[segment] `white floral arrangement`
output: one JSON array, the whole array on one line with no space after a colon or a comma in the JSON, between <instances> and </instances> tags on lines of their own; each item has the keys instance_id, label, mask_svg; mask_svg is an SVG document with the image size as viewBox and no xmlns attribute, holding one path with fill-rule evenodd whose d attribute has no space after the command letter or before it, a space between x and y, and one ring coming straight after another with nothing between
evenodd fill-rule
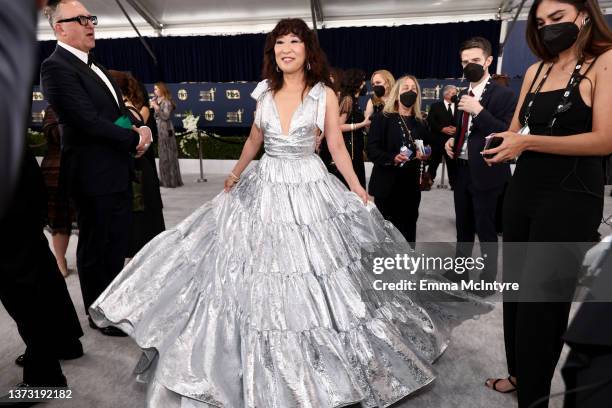
<instances>
[{"instance_id":1,"label":"white floral arrangement","mask_svg":"<svg viewBox=\"0 0 612 408\"><path fill-rule=\"evenodd\" d=\"M186 111L184 117L182 120L183 126L185 128L185 132L179 141L179 146L182 152L187 156L191 156L187 148L187 144L193 141L197 144L200 134L198 131L198 123L201 116L194 116L191 111ZM206 136L205 132L201 130L201 136Z\"/></svg>"},{"instance_id":2,"label":"white floral arrangement","mask_svg":"<svg viewBox=\"0 0 612 408\"><path fill-rule=\"evenodd\" d=\"M201 116L194 116L192 112L188 111L185 115L182 121L183 125L183 126L186 130L186 133L197 133L198 128L197 127L200 117Z\"/></svg>"}]
</instances>

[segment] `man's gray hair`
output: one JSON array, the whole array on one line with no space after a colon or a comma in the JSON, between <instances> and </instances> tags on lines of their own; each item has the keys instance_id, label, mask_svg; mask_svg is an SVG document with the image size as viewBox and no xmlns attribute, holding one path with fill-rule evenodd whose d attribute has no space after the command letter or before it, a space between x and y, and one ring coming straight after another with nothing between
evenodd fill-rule
<instances>
[{"instance_id":1,"label":"man's gray hair","mask_svg":"<svg viewBox=\"0 0 612 408\"><path fill-rule=\"evenodd\" d=\"M447 92L452 89L456 89L458 88L454 85L448 84L450 85L445 85L443 89L442 94L443 95Z\"/></svg>"},{"instance_id":2,"label":"man's gray hair","mask_svg":"<svg viewBox=\"0 0 612 408\"><path fill-rule=\"evenodd\" d=\"M44 13L47 18L52 29L54 28L54 25L58 18L59 14L59 7L65 0L49 0L46 7L44 9Z\"/></svg>"}]
</instances>

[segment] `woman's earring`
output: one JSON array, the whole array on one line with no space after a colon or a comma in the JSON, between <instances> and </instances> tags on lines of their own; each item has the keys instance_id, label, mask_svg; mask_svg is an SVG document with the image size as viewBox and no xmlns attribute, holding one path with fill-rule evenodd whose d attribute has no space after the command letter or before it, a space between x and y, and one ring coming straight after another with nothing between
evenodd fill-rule
<instances>
[{"instance_id":1,"label":"woman's earring","mask_svg":"<svg viewBox=\"0 0 612 408\"><path fill-rule=\"evenodd\" d=\"M590 22L590 17L586 16L584 18L583 16L582 25L583 27Z\"/></svg>"},{"instance_id":2,"label":"woman's earring","mask_svg":"<svg viewBox=\"0 0 612 408\"><path fill-rule=\"evenodd\" d=\"M277 64L275 68L276 72L280 72L280 70Z\"/></svg>"},{"instance_id":3,"label":"woman's earring","mask_svg":"<svg viewBox=\"0 0 612 408\"><path fill-rule=\"evenodd\" d=\"M310 61L309 63L308 61L306 68L309 72L311 69Z\"/></svg>"}]
</instances>

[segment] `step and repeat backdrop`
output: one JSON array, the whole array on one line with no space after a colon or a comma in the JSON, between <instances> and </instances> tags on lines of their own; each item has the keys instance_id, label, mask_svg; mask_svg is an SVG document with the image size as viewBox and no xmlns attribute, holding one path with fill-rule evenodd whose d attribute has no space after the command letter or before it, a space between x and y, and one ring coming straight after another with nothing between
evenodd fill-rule
<instances>
[{"instance_id":1,"label":"step and repeat backdrop","mask_svg":"<svg viewBox=\"0 0 612 408\"><path fill-rule=\"evenodd\" d=\"M225 127L235 127L239 128L250 127L253 121L256 107L256 102L250 95L258 83L252 82L220 83L203 83L185 83L167 84L172 94L177 107L174 113L174 124L177 129L183 128L182 119L191 112L195 117L199 116L198 127L202 129ZM419 80L422 90L422 109L427 112L430 105L435 102L441 100L443 87L448 84L453 84L462 89L467 86L467 82L455 79L442 80L430 79ZM33 89L31 127L36 129L42 127L43 116L47 103L39 87ZM511 79L510 85L518 96L522 79ZM368 83L368 94L360 98L360 104L364 110L371 93L371 90ZM147 84L146 87L150 94L149 97L153 96L153 84Z\"/></svg>"}]
</instances>

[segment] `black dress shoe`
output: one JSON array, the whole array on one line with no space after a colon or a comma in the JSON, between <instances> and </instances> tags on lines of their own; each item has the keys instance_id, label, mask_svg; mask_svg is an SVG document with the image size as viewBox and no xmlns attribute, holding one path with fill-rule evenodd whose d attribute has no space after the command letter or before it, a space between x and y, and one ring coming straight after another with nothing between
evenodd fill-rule
<instances>
[{"instance_id":1,"label":"black dress shoe","mask_svg":"<svg viewBox=\"0 0 612 408\"><path fill-rule=\"evenodd\" d=\"M111 326L102 328L96 325L91 318L92 317L88 317L90 327L94 329L98 330L104 335L114 337L127 337L127 334L122 331L119 329Z\"/></svg>"},{"instance_id":2,"label":"black dress shoe","mask_svg":"<svg viewBox=\"0 0 612 408\"><path fill-rule=\"evenodd\" d=\"M89 316L88 317L88 321L90 328L97 330L101 329L94 323L93 319Z\"/></svg>"},{"instance_id":3,"label":"black dress shoe","mask_svg":"<svg viewBox=\"0 0 612 408\"><path fill-rule=\"evenodd\" d=\"M81 341L77 339L69 343L71 344L66 343L61 345L61 350L58 351L58 359L63 360L71 360L79 358L84 355ZM23 367L25 363L25 353L15 359L15 364L21 367Z\"/></svg>"},{"instance_id":4,"label":"black dress shoe","mask_svg":"<svg viewBox=\"0 0 612 408\"><path fill-rule=\"evenodd\" d=\"M129 336L126 333L119 329L115 327L109 326L110 327L101 328L99 329L102 334L107 336L116 337L125 337Z\"/></svg>"},{"instance_id":5,"label":"black dress shoe","mask_svg":"<svg viewBox=\"0 0 612 408\"><path fill-rule=\"evenodd\" d=\"M22 354L18 356L15 361L15 364L21 367L24 367L25 363L25 354Z\"/></svg>"}]
</instances>

